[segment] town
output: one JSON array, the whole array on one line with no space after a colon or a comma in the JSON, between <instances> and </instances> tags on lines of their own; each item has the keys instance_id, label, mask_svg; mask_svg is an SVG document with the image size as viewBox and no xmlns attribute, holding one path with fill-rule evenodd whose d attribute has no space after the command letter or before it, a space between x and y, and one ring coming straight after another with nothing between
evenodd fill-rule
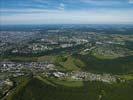
<instances>
[{"instance_id":1,"label":"town","mask_svg":"<svg viewBox=\"0 0 133 100\"><path fill-rule=\"evenodd\" d=\"M48 54L63 53L63 51L68 52L81 52L92 51L94 55L98 55L109 56L111 55L115 57L119 57L128 56L133 54L132 50L124 47L129 44L130 46L130 41L133 41L133 35L126 35L114 34L116 35L110 34L106 34L94 32L77 32L69 33L69 35L66 33L64 32L68 30L59 31L58 29L58 33L56 30L51 31L49 30L43 34L42 33L38 31L34 32L25 32L21 31L15 32L11 31L1 31L0 34L0 51L1 57L12 55L27 55L31 56ZM104 50L105 47L108 50ZM90 49L94 48L93 51Z\"/></svg>"},{"instance_id":2,"label":"town","mask_svg":"<svg viewBox=\"0 0 133 100\"><path fill-rule=\"evenodd\" d=\"M12 78L23 77L23 76L30 77L35 77L40 75L41 76L48 78L56 78L60 80L64 80L79 81L99 81L104 82L109 84L116 83L117 83L118 80L122 82L124 82L124 80L118 75L114 75L103 73L105 74L98 74L87 72L81 71L63 72L59 71L54 64L47 62L27 62L23 63L9 62L0 62L0 84L1 98L3 95L7 95L8 91L14 87L14 80L13 82Z\"/></svg>"},{"instance_id":3,"label":"town","mask_svg":"<svg viewBox=\"0 0 133 100\"><path fill-rule=\"evenodd\" d=\"M91 28L78 30L74 27L70 28L65 27L67 26L62 26L62 28L57 28L51 29L47 28L45 29L31 29L33 30L27 29L22 30L16 29L14 32L13 30L9 31L4 30L0 31L0 99L5 100L8 96L12 95L13 92L17 90L19 86L29 84L31 84L27 82L34 81L41 82L49 86L50 83L50 88L53 86L63 85L65 87L69 86L76 87L84 86L94 83L93 85L97 84L105 84L109 87L113 87L115 85L120 84L128 84L133 79L132 72L133 40L133 34L113 34L114 30L109 34L106 33L107 29L101 28L92 31ZM90 29L90 31L87 30Z\"/></svg>"}]
</instances>

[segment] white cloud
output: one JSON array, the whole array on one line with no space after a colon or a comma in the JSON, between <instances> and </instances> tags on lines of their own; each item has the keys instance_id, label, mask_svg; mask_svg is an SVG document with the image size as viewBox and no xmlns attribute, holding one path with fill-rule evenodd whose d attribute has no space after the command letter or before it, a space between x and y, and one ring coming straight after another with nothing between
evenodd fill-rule
<instances>
[{"instance_id":1,"label":"white cloud","mask_svg":"<svg viewBox=\"0 0 133 100\"><path fill-rule=\"evenodd\" d=\"M94 11L90 10L86 11L68 11L52 10L48 10L44 11L40 10L39 13L34 12L32 13L25 13L4 16L4 15L0 17L0 20L1 24L88 24L111 23L111 24L116 23L120 24L123 23L133 23L133 11L126 11L126 10L122 12L120 11L109 11L111 12L105 11Z\"/></svg>"},{"instance_id":2,"label":"white cloud","mask_svg":"<svg viewBox=\"0 0 133 100\"><path fill-rule=\"evenodd\" d=\"M62 3L60 3L58 9L60 10L64 10L65 9L65 5Z\"/></svg>"},{"instance_id":3,"label":"white cloud","mask_svg":"<svg viewBox=\"0 0 133 100\"><path fill-rule=\"evenodd\" d=\"M80 0L80 2L85 3L96 5L100 6L104 5L108 6L117 5L122 3L122 1L118 0ZM124 1L126 0L122 0Z\"/></svg>"},{"instance_id":4,"label":"white cloud","mask_svg":"<svg viewBox=\"0 0 133 100\"><path fill-rule=\"evenodd\" d=\"M31 14L35 13L33 14L44 13L57 13L62 11L58 10L54 10L42 9L33 9L29 8L31 9L0 9L0 13L5 14L3 13L8 14L14 14L12 15L19 14L26 14L27 13L28 14L33 13Z\"/></svg>"},{"instance_id":5,"label":"white cloud","mask_svg":"<svg viewBox=\"0 0 133 100\"><path fill-rule=\"evenodd\" d=\"M132 4L133 4L133 0L129 0L129 3Z\"/></svg>"},{"instance_id":6,"label":"white cloud","mask_svg":"<svg viewBox=\"0 0 133 100\"><path fill-rule=\"evenodd\" d=\"M49 0L32 0L39 3L49 3Z\"/></svg>"}]
</instances>

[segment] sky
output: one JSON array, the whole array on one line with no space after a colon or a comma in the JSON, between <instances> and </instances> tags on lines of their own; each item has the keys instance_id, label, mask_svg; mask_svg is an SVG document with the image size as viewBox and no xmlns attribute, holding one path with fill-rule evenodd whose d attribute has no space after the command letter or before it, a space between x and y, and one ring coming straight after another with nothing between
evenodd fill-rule
<instances>
[{"instance_id":1,"label":"sky","mask_svg":"<svg viewBox=\"0 0 133 100\"><path fill-rule=\"evenodd\" d=\"M0 24L2 25L13 24L133 24L133 0L0 0Z\"/></svg>"}]
</instances>

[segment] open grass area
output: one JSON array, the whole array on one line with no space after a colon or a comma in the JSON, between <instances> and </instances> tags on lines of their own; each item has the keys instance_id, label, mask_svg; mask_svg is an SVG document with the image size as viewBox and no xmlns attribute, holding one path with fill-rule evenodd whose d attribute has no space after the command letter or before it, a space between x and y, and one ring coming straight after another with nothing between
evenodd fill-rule
<instances>
[{"instance_id":1,"label":"open grass area","mask_svg":"<svg viewBox=\"0 0 133 100\"><path fill-rule=\"evenodd\" d=\"M50 62L54 62L54 61L56 58L56 56L42 56L37 58L39 59L37 61L41 62L46 61Z\"/></svg>"},{"instance_id":2,"label":"open grass area","mask_svg":"<svg viewBox=\"0 0 133 100\"><path fill-rule=\"evenodd\" d=\"M55 78L48 78L50 79L46 79L53 83L59 85L67 87L82 87L83 85L83 81L78 81L66 80L62 80Z\"/></svg>"}]
</instances>

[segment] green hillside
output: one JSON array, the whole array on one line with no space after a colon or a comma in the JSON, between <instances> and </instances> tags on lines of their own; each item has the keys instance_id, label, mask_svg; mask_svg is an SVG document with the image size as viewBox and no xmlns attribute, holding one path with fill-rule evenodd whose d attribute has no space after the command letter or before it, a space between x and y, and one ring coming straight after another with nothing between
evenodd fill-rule
<instances>
[{"instance_id":1,"label":"green hillside","mask_svg":"<svg viewBox=\"0 0 133 100\"><path fill-rule=\"evenodd\" d=\"M79 70L84 67L85 67L84 61L83 63L80 59L75 58L72 56L62 57L64 56L60 56L58 57L57 57L55 62L56 62L57 65L61 66L68 71L72 71L75 70L73 71Z\"/></svg>"},{"instance_id":2,"label":"green hillside","mask_svg":"<svg viewBox=\"0 0 133 100\"><path fill-rule=\"evenodd\" d=\"M96 57L92 55L86 54L87 55L76 54L69 56L64 59L66 60L61 60L65 58L61 57L56 58L56 64L62 68L63 68L68 71L83 70L91 72L106 73L119 74L123 74L132 73L133 71L133 56L122 57L113 59L101 59Z\"/></svg>"},{"instance_id":3,"label":"green hillside","mask_svg":"<svg viewBox=\"0 0 133 100\"><path fill-rule=\"evenodd\" d=\"M114 84L110 84L99 82L82 82L76 81L72 84L71 85L72 81L62 81L57 79L55 82L55 79L44 79L40 77L37 77L30 80L29 80L27 84L23 85L23 87L17 87L17 92L13 92L9 97L7 100L127 100L128 97L128 100L133 100L133 94L132 96L133 90L133 86L132 81L123 83Z\"/></svg>"},{"instance_id":4,"label":"green hillside","mask_svg":"<svg viewBox=\"0 0 133 100\"><path fill-rule=\"evenodd\" d=\"M114 59L100 59L90 55L77 55L74 57L78 58L86 64L85 70L96 72L104 72L108 73L119 74L132 73L133 71L133 66L132 68L133 64L133 56L122 57Z\"/></svg>"}]
</instances>

